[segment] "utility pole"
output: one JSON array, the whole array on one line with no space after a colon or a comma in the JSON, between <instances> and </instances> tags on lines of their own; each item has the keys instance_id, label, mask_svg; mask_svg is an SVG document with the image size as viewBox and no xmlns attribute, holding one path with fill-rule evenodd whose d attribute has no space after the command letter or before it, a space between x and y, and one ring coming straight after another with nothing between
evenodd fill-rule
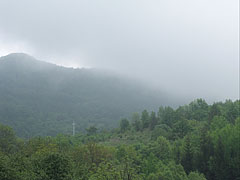
<instances>
[{"instance_id":1,"label":"utility pole","mask_svg":"<svg viewBox=\"0 0 240 180\"><path fill-rule=\"evenodd\" d=\"M72 130L73 136L75 136L75 122L74 120L72 124L73 128L72 126L73 129Z\"/></svg>"}]
</instances>

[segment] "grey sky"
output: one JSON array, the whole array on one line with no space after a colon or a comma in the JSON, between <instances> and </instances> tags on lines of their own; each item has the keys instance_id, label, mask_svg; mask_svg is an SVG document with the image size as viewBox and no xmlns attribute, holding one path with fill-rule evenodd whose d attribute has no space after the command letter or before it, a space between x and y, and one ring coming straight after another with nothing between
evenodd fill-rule
<instances>
[{"instance_id":1,"label":"grey sky","mask_svg":"<svg viewBox=\"0 0 240 180\"><path fill-rule=\"evenodd\" d=\"M0 56L13 52L25 52L40 59L68 66L93 67L109 69L145 80L157 87L186 96L223 100L227 98L239 99L239 76L239 0L123 0L119 1L115 0L23 0L0 0Z\"/></svg>"}]
</instances>

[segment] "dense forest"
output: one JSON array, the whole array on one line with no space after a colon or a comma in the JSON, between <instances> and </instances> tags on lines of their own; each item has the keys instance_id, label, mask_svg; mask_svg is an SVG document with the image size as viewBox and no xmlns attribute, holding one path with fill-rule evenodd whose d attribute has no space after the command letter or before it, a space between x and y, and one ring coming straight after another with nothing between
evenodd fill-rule
<instances>
[{"instance_id":1,"label":"dense forest","mask_svg":"<svg viewBox=\"0 0 240 180\"><path fill-rule=\"evenodd\" d=\"M5 180L118 180L219 180L240 180L240 174L240 100L233 102L229 100L208 105L203 99L198 99L187 105L181 106L175 109L168 107L160 107L157 112L153 111L143 110L142 113L133 113L132 118L128 119L124 118L119 121L119 126L110 130L101 130L95 126L86 127L86 133L80 133L73 136L61 134L55 136L35 137L28 139L22 139L17 137L12 129L4 124L0 125L0 179Z\"/></svg>"},{"instance_id":2,"label":"dense forest","mask_svg":"<svg viewBox=\"0 0 240 180\"><path fill-rule=\"evenodd\" d=\"M0 123L8 125L12 127L18 136L26 138L38 135L45 136L53 136L60 133L71 134L72 126L72 122L76 121L76 131L80 132L84 132L87 127L94 125L100 128L109 128L117 127L119 118L130 116L132 112L139 112L145 108L153 109L161 105L174 105L179 104L176 98L165 93L148 88L143 84L114 73L93 69L77 69L61 67L56 65L37 60L29 55L19 53L15 53L0 58Z\"/></svg>"}]
</instances>

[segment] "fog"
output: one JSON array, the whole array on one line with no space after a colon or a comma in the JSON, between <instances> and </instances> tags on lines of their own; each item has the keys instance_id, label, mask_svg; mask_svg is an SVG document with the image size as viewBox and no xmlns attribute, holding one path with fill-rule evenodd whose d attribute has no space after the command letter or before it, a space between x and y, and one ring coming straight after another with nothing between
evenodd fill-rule
<instances>
[{"instance_id":1,"label":"fog","mask_svg":"<svg viewBox=\"0 0 240 180\"><path fill-rule=\"evenodd\" d=\"M29 0L0 0L0 56L15 52L22 52L27 53L39 59L66 66L75 67L86 67L106 69L120 73L133 78L140 79L150 85L180 96L192 98L204 98L209 101L239 98L239 0L233 0L151 0L123 0L119 1L105 0L43 0L39 1Z\"/></svg>"}]
</instances>

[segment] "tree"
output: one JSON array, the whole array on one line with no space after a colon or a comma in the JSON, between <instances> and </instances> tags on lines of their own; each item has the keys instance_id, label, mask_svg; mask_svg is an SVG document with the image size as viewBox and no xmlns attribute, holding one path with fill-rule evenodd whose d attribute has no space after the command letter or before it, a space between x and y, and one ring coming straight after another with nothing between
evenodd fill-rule
<instances>
[{"instance_id":1,"label":"tree","mask_svg":"<svg viewBox=\"0 0 240 180\"><path fill-rule=\"evenodd\" d=\"M204 127L200 129L200 135L199 144L200 144L198 156L197 161L198 170L202 173L204 173L208 180L213 178L213 174L210 171L209 165L210 159L213 155L213 149L214 151L213 143L208 131L209 128L208 125L205 125Z\"/></svg>"},{"instance_id":2,"label":"tree","mask_svg":"<svg viewBox=\"0 0 240 180\"><path fill-rule=\"evenodd\" d=\"M156 115L156 113L152 111L150 117L150 125L149 126L152 131L157 124L158 122Z\"/></svg>"},{"instance_id":3,"label":"tree","mask_svg":"<svg viewBox=\"0 0 240 180\"><path fill-rule=\"evenodd\" d=\"M40 169L41 170L44 172L43 177L47 180L57 180L55 179L62 180L71 180L72 178L71 169L71 163L68 158L58 153L46 153L48 154L40 155L39 158L36 163L36 170L38 173Z\"/></svg>"},{"instance_id":4,"label":"tree","mask_svg":"<svg viewBox=\"0 0 240 180\"><path fill-rule=\"evenodd\" d=\"M203 174L201 174L197 172L190 172L189 176L188 174L188 179L191 180L206 180L206 179Z\"/></svg>"},{"instance_id":5,"label":"tree","mask_svg":"<svg viewBox=\"0 0 240 180\"><path fill-rule=\"evenodd\" d=\"M92 173L89 178L89 180L97 180L102 179L111 180L115 179L113 180L120 180L120 173L112 163L108 162L102 162L97 168L97 169L92 172L90 173Z\"/></svg>"},{"instance_id":6,"label":"tree","mask_svg":"<svg viewBox=\"0 0 240 180\"><path fill-rule=\"evenodd\" d=\"M153 180L183 180L188 180L187 176L182 166L180 165L175 164L175 162L171 161L165 164L160 161L159 165L158 163L159 169L157 173L157 177L159 178Z\"/></svg>"},{"instance_id":7,"label":"tree","mask_svg":"<svg viewBox=\"0 0 240 180\"><path fill-rule=\"evenodd\" d=\"M1 151L7 154L7 153L11 153L16 150L17 143L17 139L14 132L10 127L0 124L0 151Z\"/></svg>"},{"instance_id":8,"label":"tree","mask_svg":"<svg viewBox=\"0 0 240 180\"><path fill-rule=\"evenodd\" d=\"M142 129L148 128L149 126L149 115L147 110L144 110L142 113L141 117L142 125Z\"/></svg>"},{"instance_id":9,"label":"tree","mask_svg":"<svg viewBox=\"0 0 240 180\"><path fill-rule=\"evenodd\" d=\"M187 135L185 139L185 142L183 150L183 154L182 163L181 163L183 166L186 172L189 173L191 170L192 172L193 166L193 155L192 148L189 135Z\"/></svg>"},{"instance_id":10,"label":"tree","mask_svg":"<svg viewBox=\"0 0 240 180\"><path fill-rule=\"evenodd\" d=\"M119 162L118 168L120 172L120 179L129 180L133 180L137 179L142 180L142 179L138 172L139 172L139 167L138 167L136 162L140 163L139 162L138 156L136 150L131 146L121 146L117 148L116 156Z\"/></svg>"},{"instance_id":11,"label":"tree","mask_svg":"<svg viewBox=\"0 0 240 180\"><path fill-rule=\"evenodd\" d=\"M5 155L0 152L0 179L3 180L14 180L18 179L17 175L15 170L11 167L9 158Z\"/></svg>"},{"instance_id":12,"label":"tree","mask_svg":"<svg viewBox=\"0 0 240 180\"><path fill-rule=\"evenodd\" d=\"M190 130L190 126L187 119L180 118L176 123L174 123L173 127L173 131L175 138L183 138Z\"/></svg>"},{"instance_id":13,"label":"tree","mask_svg":"<svg viewBox=\"0 0 240 180\"><path fill-rule=\"evenodd\" d=\"M188 105L183 105L185 106L181 106L176 109L176 115L178 118L182 118L189 119L191 118L189 107Z\"/></svg>"},{"instance_id":14,"label":"tree","mask_svg":"<svg viewBox=\"0 0 240 180\"><path fill-rule=\"evenodd\" d=\"M210 105L209 118L210 123L211 121L212 120L214 116L221 116L221 111L219 105L216 103L214 103L211 107Z\"/></svg>"},{"instance_id":15,"label":"tree","mask_svg":"<svg viewBox=\"0 0 240 180\"><path fill-rule=\"evenodd\" d=\"M217 143L217 145L215 149L213 161L212 168L214 169L214 173L217 179L220 180L225 180L226 178L229 179L226 176L226 172L227 168L226 166L227 164L224 150L224 146L222 140L221 136L220 138L219 136Z\"/></svg>"},{"instance_id":16,"label":"tree","mask_svg":"<svg viewBox=\"0 0 240 180\"><path fill-rule=\"evenodd\" d=\"M224 117L222 116L214 116L211 122L210 127L211 131L218 130L226 126L228 123Z\"/></svg>"},{"instance_id":17,"label":"tree","mask_svg":"<svg viewBox=\"0 0 240 180\"><path fill-rule=\"evenodd\" d=\"M111 160L113 155L112 150L111 148L106 146L100 145L94 142L88 142L87 144L76 147L73 151L72 155L74 163L75 176L78 177L80 177L80 179L90 179L88 178L94 174L92 173L97 171L96 170L99 166L101 163L108 162Z\"/></svg>"},{"instance_id":18,"label":"tree","mask_svg":"<svg viewBox=\"0 0 240 180\"><path fill-rule=\"evenodd\" d=\"M90 126L90 127L86 129L88 135L95 135L96 134L98 129L94 126Z\"/></svg>"},{"instance_id":19,"label":"tree","mask_svg":"<svg viewBox=\"0 0 240 180\"><path fill-rule=\"evenodd\" d=\"M161 160L169 160L171 153L171 147L169 142L165 137L159 136L156 141L152 144L150 144L149 151L151 152L157 157Z\"/></svg>"},{"instance_id":20,"label":"tree","mask_svg":"<svg viewBox=\"0 0 240 180\"><path fill-rule=\"evenodd\" d=\"M120 123L120 130L122 133L126 131L128 129L129 129L130 124L128 120L125 118L121 120Z\"/></svg>"},{"instance_id":21,"label":"tree","mask_svg":"<svg viewBox=\"0 0 240 180\"><path fill-rule=\"evenodd\" d=\"M136 131L140 131L141 129L141 123L139 113L133 113L132 118L132 125Z\"/></svg>"},{"instance_id":22,"label":"tree","mask_svg":"<svg viewBox=\"0 0 240 180\"><path fill-rule=\"evenodd\" d=\"M162 136L168 139L169 138L172 136L172 129L170 127L165 124L159 124L161 125L156 125L153 131L152 130L151 139L155 140L160 136Z\"/></svg>"},{"instance_id":23,"label":"tree","mask_svg":"<svg viewBox=\"0 0 240 180\"><path fill-rule=\"evenodd\" d=\"M173 156L173 158L177 164L180 164L181 162L181 153L182 139L179 139L175 140L172 148Z\"/></svg>"},{"instance_id":24,"label":"tree","mask_svg":"<svg viewBox=\"0 0 240 180\"><path fill-rule=\"evenodd\" d=\"M191 119L196 119L194 120L201 121L206 120L208 117L208 113L209 109L208 105L205 100L201 99L198 99L194 101L189 104L189 107L191 115Z\"/></svg>"},{"instance_id":25,"label":"tree","mask_svg":"<svg viewBox=\"0 0 240 180\"><path fill-rule=\"evenodd\" d=\"M230 101L232 100L227 100L225 103L225 116L228 121L229 122L233 124L234 124L235 119L238 117L239 117L240 113L240 100L238 100L234 102Z\"/></svg>"},{"instance_id":26,"label":"tree","mask_svg":"<svg viewBox=\"0 0 240 180\"><path fill-rule=\"evenodd\" d=\"M240 136L239 134L240 130L239 117L236 121L235 125L229 124L227 125L223 128L217 131L213 131L211 135L213 139L214 143L214 153L212 159L211 157L210 166L211 170L213 174L215 174L216 178L220 180L223 179L237 179L240 175L239 166L240 168L240 150L239 152L240 146Z\"/></svg>"},{"instance_id":27,"label":"tree","mask_svg":"<svg viewBox=\"0 0 240 180\"><path fill-rule=\"evenodd\" d=\"M164 107L166 108L160 107L158 112L158 116L160 123L165 124L172 128L172 126L176 121L176 114L173 108L169 107Z\"/></svg>"},{"instance_id":28,"label":"tree","mask_svg":"<svg viewBox=\"0 0 240 180\"><path fill-rule=\"evenodd\" d=\"M27 157L21 152L20 153L16 153L9 156L10 165L12 168L12 172L15 177L16 175L16 178L14 179L21 180L39 180L39 178L38 174L34 172L33 164L32 163L31 158Z\"/></svg>"},{"instance_id":29,"label":"tree","mask_svg":"<svg viewBox=\"0 0 240 180\"><path fill-rule=\"evenodd\" d=\"M145 176L147 176L153 173L156 173L157 169L158 158L151 152L147 157L143 160L142 167L141 166L143 173L144 171Z\"/></svg>"}]
</instances>

